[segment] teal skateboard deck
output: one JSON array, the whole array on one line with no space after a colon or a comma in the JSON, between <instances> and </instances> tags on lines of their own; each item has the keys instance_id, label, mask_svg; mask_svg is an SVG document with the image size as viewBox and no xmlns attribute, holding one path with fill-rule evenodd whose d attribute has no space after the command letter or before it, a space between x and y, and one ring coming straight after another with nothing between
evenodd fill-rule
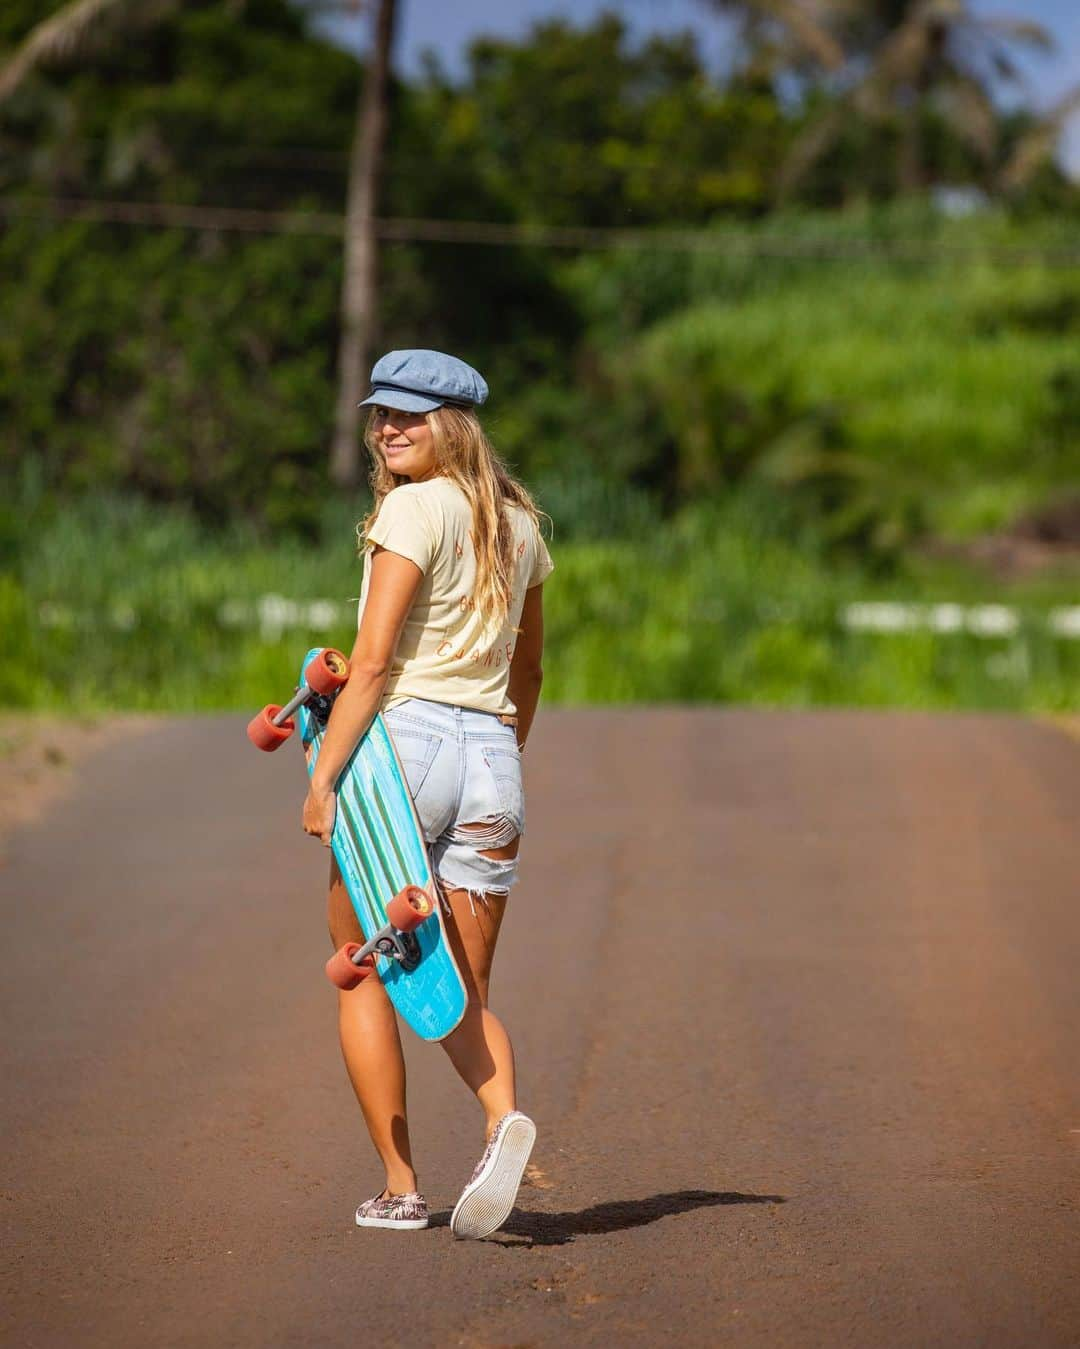
<instances>
[{"instance_id":1,"label":"teal skateboard deck","mask_svg":"<svg viewBox=\"0 0 1080 1349\"><path fill-rule=\"evenodd\" d=\"M439 896L425 841L398 755L381 714L376 716L342 771L337 786L337 812L330 845L365 940L364 954L374 944L371 960L394 1006L420 1037L438 1042L453 1031L463 1017L467 1000L463 982L447 938ZM297 695L284 711L296 709L309 775L314 771L336 691L319 695L308 687L308 665L322 655L323 648L312 648L304 659ZM430 901L430 908L417 896L428 915L411 933L396 929L387 912L393 900L411 887L419 887ZM275 711L280 718L282 709L266 708L261 717Z\"/></svg>"}]
</instances>

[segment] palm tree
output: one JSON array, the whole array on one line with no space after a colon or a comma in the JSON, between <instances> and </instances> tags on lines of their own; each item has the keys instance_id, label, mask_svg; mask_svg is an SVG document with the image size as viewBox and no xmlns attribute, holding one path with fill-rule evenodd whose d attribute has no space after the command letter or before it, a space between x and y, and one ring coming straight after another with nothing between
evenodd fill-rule
<instances>
[{"instance_id":1,"label":"palm tree","mask_svg":"<svg viewBox=\"0 0 1080 1349\"><path fill-rule=\"evenodd\" d=\"M898 182L902 192L916 192L925 186L926 173L921 134L923 116L929 105L988 166L998 150L1000 116L991 91L995 81L1023 87L1023 77L1012 51L1021 47L1052 52L1053 39L1043 26L1025 19L987 18L972 11L970 0L886 0L854 7L846 0L837 0L835 14L836 36L846 44L855 77L832 106L799 135L778 175L778 195L785 198L840 136L853 116L874 123L893 123L899 126ZM1046 127L1040 122L1042 155L1029 137L1018 147L1017 170L1032 171L1052 150L1058 136L1046 140Z\"/></svg>"},{"instance_id":2,"label":"palm tree","mask_svg":"<svg viewBox=\"0 0 1080 1349\"><path fill-rule=\"evenodd\" d=\"M1053 50L1053 38L1040 24L1024 19L976 15L969 0L805 0L710 0L712 7L737 13L752 62L812 76L815 63L832 98L796 139L777 175L777 197L786 198L842 135L853 119L900 127L898 178L901 191L915 191L925 185L926 174L921 135L923 113L931 104L958 137L990 165L998 154L1001 119L991 91L995 81L1023 89L1025 80L1012 52L1021 46L1046 53ZM1080 90L1073 92L1019 140L999 179L1002 186L1020 186L1053 152L1064 120L1080 101Z\"/></svg>"}]
</instances>

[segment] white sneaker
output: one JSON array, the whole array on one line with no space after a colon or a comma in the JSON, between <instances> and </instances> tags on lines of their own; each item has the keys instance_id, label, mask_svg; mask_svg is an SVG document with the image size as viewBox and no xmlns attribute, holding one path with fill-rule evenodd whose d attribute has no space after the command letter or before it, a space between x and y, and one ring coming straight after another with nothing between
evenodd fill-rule
<instances>
[{"instance_id":1,"label":"white sneaker","mask_svg":"<svg viewBox=\"0 0 1080 1349\"><path fill-rule=\"evenodd\" d=\"M454 1236L460 1238L481 1238L498 1230L512 1211L523 1173L535 1141L536 1129L533 1121L521 1112L513 1111L504 1116L493 1131L482 1156L451 1215L450 1227Z\"/></svg>"}]
</instances>

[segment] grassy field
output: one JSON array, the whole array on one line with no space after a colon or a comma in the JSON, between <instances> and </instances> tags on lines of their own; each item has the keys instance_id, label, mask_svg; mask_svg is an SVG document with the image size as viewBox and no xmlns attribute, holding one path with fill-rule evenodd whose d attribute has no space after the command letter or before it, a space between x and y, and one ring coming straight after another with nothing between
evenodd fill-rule
<instances>
[{"instance_id":1,"label":"grassy field","mask_svg":"<svg viewBox=\"0 0 1080 1349\"><path fill-rule=\"evenodd\" d=\"M657 253L579 258L568 266L569 286L589 319L584 371L601 370L608 402L578 406L566 453L577 477L604 464L666 487L684 502L757 484L796 505L822 535L870 551L905 548L924 535L961 540L1011 526L1017 518L1078 490L1080 475L1080 273L1063 224L1010 219L1004 211L951 222L926 209L900 208L773 218L740 237L717 232L717 247L685 258ZM514 453L524 455L545 441L525 425L512 437ZM595 445L587 439L594 420L601 430Z\"/></svg>"},{"instance_id":2,"label":"grassy field","mask_svg":"<svg viewBox=\"0 0 1080 1349\"><path fill-rule=\"evenodd\" d=\"M533 376L495 397L488 427L554 516L556 572L547 589L547 698L558 701L706 701L1067 711L1080 705L1080 640L1052 627L1051 615L1080 603L1080 575L1060 573L1007 586L988 572L928 560L927 539L959 545L1075 496L1080 486L1080 274L1067 221L1019 221L998 210L965 222L898 208L768 220L752 233L695 254L646 249L568 259L560 275L584 323L571 380ZM301 655L310 643L351 645L360 575L353 530L363 502L340 502L326 509L310 541L276 528L266 500L236 488L203 498L202 507L264 523L207 526L180 509L93 491L86 476L66 499L47 491L43 458L19 454L20 483L0 504L0 622L9 638L0 657L0 705L48 710L249 708L290 687ZM849 607L874 601L1009 607L1009 614L976 620L951 610L893 633L855 628ZM213 464L222 442L264 482L268 431L226 420L214 431ZM166 477L154 444L134 439L139 461L170 500L183 484ZM329 386L311 426L292 430L305 447L322 443ZM320 493L290 480L285 496L308 512ZM186 464L183 440L168 443L169 463ZM79 462L91 476L94 458L80 439Z\"/></svg>"},{"instance_id":3,"label":"grassy field","mask_svg":"<svg viewBox=\"0 0 1080 1349\"><path fill-rule=\"evenodd\" d=\"M780 290L694 305L653 329L642 342L641 368L659 391L674 387L709 389L708 364L718 367L715 382L723 388L735 387L755 407L783 396L792 410L791 449L805 453L807 437L825 423L835 443L819 448L858 459L890 495L918 492L928 529L958 537L1001 527L1075 473L1080 449L1063 424L1068 416L1077 432L1074 382L1080 374L1054 316L1080 310L1080 281L1065 282L1040 268L1020 268L1013 274L971 265L944 276L941 268L906 276L898 269L866 274L858 287L850 276L840 293L830 275L803 279ZM689 398L671 402L675 438L687 442L694 428L680 425L677 414L701 416Z\"/></svg>"},{"instance_id":4,"label":"grassy field","mask_svg":"<svg viewBox=\"0 0 1080 1349\"><path fill-rule=\"evenodd\" d=\"M551 541L557 569L546 588L547 642L545 698L555 702L722 701L798 706L814 704L1067 711L1080 703L1080 641L1050 632L1047 615L1078 600L1077 577L1058 576L1007 589L981 573L936 564L910 566L886 580L831 559L808 538L790 538L764 515L733 502L730 508L689 511L633 540ZM29 530L17 568L0 578L0 622L9 636L0 667L0 705L64 711L252 708L291 689L300 657L310 644L351 645L360 572L351 531L355 512L341 508L326 523L320 545L287 540L274 547L242 530L210 532L180 512L133 501L89 498ZM1017 630L998 637L923 630L887 634L854 630L843 622L848 605L882 599L928 603L1007 604L1017 613Z\"/></svg>"}]
</instances>

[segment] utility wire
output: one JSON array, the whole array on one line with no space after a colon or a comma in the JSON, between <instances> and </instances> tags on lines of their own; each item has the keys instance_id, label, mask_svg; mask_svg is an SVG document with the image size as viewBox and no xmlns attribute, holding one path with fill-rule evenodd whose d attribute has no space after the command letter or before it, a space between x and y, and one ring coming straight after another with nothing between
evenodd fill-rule
<instances>
[{"instance_id":1,"label":"utility wire","mask_svg":"<svg viewBox=\"0 0 1080 1349\"><path fill-rule=\"evenodd\" d=\"M0 196L0 215L11 217L50 217L58 219L152 227L176 227L208 232L234 231L256 233L301 233L338 237L342 235L344 218L341 214L307 211L284 212L255 209L192 206L169 203L130 202L64 198L42 199Z\"/></svg>"},{"instance_id":2,"label":"utility wire","mask_svg":"<svg viewBox=\"0 0 1080 1349\"><path fill-rule=\"evenodd\" d=\"M400 218L380 218L376 223L377 236L384 241L599 250L632 250L715 253L735 256L828 261L876 260L921 261L960 261L979 258L1007 265L1035 263L1064 268L1080 267L1080 246L1034 247L1027 245L960 244L932 241L861 238L834 239L790 238L718 229L583 227L519 223ZM145 227L194 229L198 231L312 235L341 238L346 222L341 214L302 210L286 211L62 198L0 197L0 218L39 217Z\"/></svg>"}]
</instances>

